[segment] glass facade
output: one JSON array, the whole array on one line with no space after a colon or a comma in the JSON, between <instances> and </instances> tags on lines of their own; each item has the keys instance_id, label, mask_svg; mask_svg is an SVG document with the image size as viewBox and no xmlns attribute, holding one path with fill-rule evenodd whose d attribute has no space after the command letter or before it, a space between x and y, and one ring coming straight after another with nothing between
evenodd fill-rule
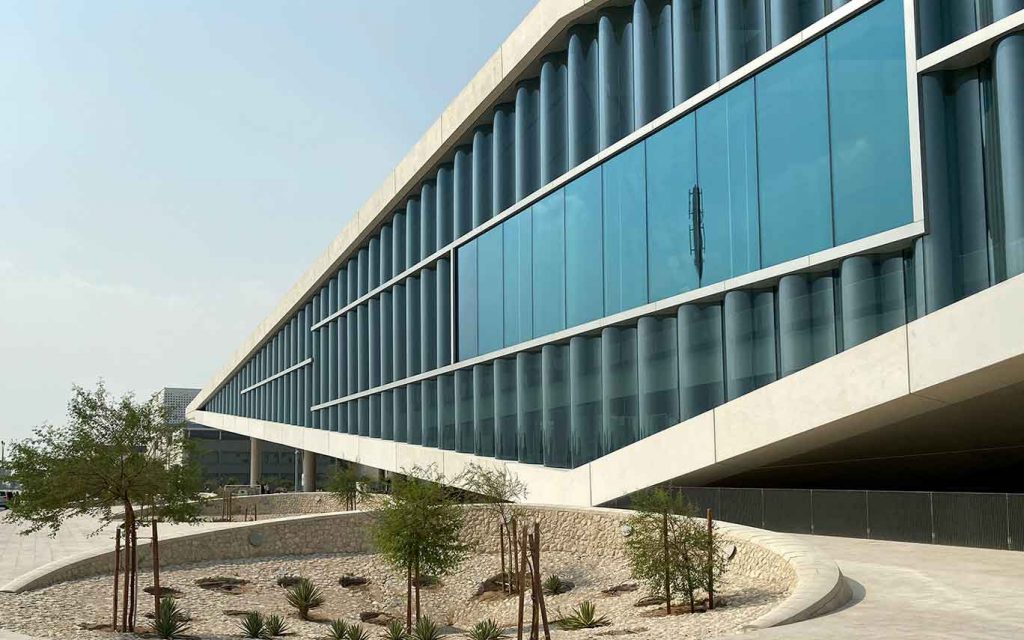
<instances>
[{"instance_id":1,"label":"glass facade","mask_svg":"<svg viewBox=\"0 0 1024 640\"><path fill-rule=\"evenodd\" d=\"M811 24L839 5L836 0L804 2L635 0L631 5L611 7L567 31L567 49L540 60L539 77L522 79L511 102L497 106L427 180L332 273L204 406L213 411L553 467L575 467L677 424L1024 271L1024 196L1021 192L1024 140L1018 106L1024 96L1024 35L1009 36L995 45L991 58L969 69L924 74L920 81L928 235L903 245L777 276L752 287L709 291L696 302L653 305L641 314L628 311L907 224L913 220L903 1L883 0L573 178L551 192L530 197L537 189ZM1013 2L937 2L920 10L921 50L997 19ZM580 327L617 314L610 322Z\"/></svg>"}]
</instances>

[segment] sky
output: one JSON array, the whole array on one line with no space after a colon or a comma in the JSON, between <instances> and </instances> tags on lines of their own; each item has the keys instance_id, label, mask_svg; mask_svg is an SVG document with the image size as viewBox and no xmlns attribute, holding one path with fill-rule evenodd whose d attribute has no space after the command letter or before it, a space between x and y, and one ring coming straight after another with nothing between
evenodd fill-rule
<instances>
[{"instance_id":1,"label":"sky","mask_svg":"<svg viewBox=\"0 0 1024 640\"><path fill-rule=\"evenodd\" d=\"M29 435L37 424L64 422L72 384L93 387L101 378L112 391L146 397L163 386L203 387L268 313L530 9L535 0L164 1L5 1L0 17L0 300L0 438L8 441Z\"/></svg>"}]
</instances>

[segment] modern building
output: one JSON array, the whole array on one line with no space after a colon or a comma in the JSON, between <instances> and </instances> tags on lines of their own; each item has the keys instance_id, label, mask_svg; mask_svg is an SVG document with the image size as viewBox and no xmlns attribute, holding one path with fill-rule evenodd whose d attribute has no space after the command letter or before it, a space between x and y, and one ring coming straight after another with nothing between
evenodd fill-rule
<instances>
[{"instance_id":1,"label":"modern building","mask_svg":"<svg viewBox=\"0 0 1024 640\"><path fill-rule=\"evenodd\" d=\"M531 501L605 505L641 488L667 482L696 486L1006 492L1020 489L1024 443L1024 0L541 0L264 321L190 405L190 420L229 432L390 470L434 463L449 476L474 461L503 460L529 484Z\"/></svg>"},{"instance_id":2,"label":"modern building","mask_svg":"<svg viewBox=\"0 0 1024 640\"><path fill-rule=\"evenodd\" d=\"M185 408L200 393L200 389L166 387L157 392L157 400L165 409L169 424L186 424L188 438L192 440L195 446L204 481L211 486L221 486L227 484L251 484L253 465L252 448L249 437L187 421ZM274 488L294 488L297 465L295 448L267 442L259 451L259 483ZM318 482L325 482L336 461L325 456L319 456L318 473Z\"/></svg>"}]
</instances>

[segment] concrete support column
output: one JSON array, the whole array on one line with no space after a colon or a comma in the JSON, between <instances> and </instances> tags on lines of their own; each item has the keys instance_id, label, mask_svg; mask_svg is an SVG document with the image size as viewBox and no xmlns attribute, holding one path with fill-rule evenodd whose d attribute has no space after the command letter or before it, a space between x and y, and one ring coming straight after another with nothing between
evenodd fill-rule
<instances>
[{"instance_id":1,"label":"concrete support column","mask_svg":"<svg viewBox=\"0 0 1024 640\"><path fill-rule=\"evenodd\" d=\"M316 467L316 454L311 451L302 451L302 458L303 469L302 476L302 490L305 492L311 492L315 491Z\"/></svg>"},{"instance_id":2,"label":"concrete support column","mask_svg":"<svg viewBox=\"0 0 1024 640\"><path fill-rule=\"evenodd\" d=\"M250 474L249 485L256 485L261 484L262 474L262 441L255 438L250 438Z\"/></svg>"}]
</instances>

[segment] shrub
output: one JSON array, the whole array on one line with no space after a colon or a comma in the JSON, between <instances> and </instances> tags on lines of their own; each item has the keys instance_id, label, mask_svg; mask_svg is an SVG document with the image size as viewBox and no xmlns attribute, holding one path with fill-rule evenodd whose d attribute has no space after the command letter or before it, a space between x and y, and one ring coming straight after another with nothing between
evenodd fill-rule
<instances>
[{"instance_id":1,"label":"shrub","mask_svg":"<svg viewBox=\"0 0 1024 640\"><path fill-rule=\"evenodd\" d=\"M250 611L243 616L238 622L238 626L243 638L256 639L262 640L268 638L268 635L263 614L257 611Z\"/></svg>"},{"instance_id":2,"label":"shrub","mask_svg":"<svg viewBox=\"0 0 1024 640\"><path fill-rule=\"evenodd\" d=\"M409 640L409 637L403 624L396 620L392 620L387 626L383 636L385 640Z\"/></svg>"},{"instance_id":3,"label":"shrub","mask_svg":"<svg viewBox=\"0 0 1024 640\"><path fill-rule=\"evenodd\" d=\"M289 626L282 616L275 614L271 614L265 618L265 627L266 631L269 636L282 636L288 632Z\"/></svg>"},{"instance_id":4,"label":"shrub","mask_svg":"<svg viewBox=\"0 0 1024 640\"><path fill-rule=\"evenodd\" d=\"M575 630L607 626L610 622L607 617L603 616L597 617L596 606L593 601L584 601L569 614L558 621L560 627L566 630Z\"/></svg>"},{"instance_id":5,"label":"shrub","mask_svg":"<svg viewBox=\"0 0 1024 640\"><path fill-rule=\"evenodd\" d=\"M543 590L550 595L556 595L562 592L566 586L563 580L558 575L550 575L543 581Z\"/></svg>"},{"instance_id":6,"label":"shrub","mask_svg":"<svg viewBox=\"0 0 1024 640\"><path fill-rule=\"evenodd\" d=\"M168 640L180 637L189 629L190 625L187 617L173 598L162 598L153 625L153 630L160 638Z\"/></svg>"},{"instance_id":7,"label":"shrub","mask_svg":"<svg viewBox=\"0 0 1024 640\"><path fill-rule=\"evenodd\" d=\"M298 582L287 591L287 600L288 604L297 609L301 619L307 620L309 611L324 605L325 599L322 590L307 578L301 578Z\"/></svg>"},{"instance_id":8,"label":"shrub","mask_svg":"<svg viewBox=\"0 0 1024 640\"><path fill-rule=\"evenodd\" d=\"M468 633L470 640L498 640L503 637L503 631L492 618L476 623Z\"/></svg>"},{"instance_id":9,"label":"shrub","mask_svg":"<svg viewBox=\"0 0 1024 640\"><path fill-rule=\"evenodd\" d=\"M439 640L442 636L438 627L428 616L422 616L416 623L413 629L412 640Z\"/></svg>"}]
</instances>

